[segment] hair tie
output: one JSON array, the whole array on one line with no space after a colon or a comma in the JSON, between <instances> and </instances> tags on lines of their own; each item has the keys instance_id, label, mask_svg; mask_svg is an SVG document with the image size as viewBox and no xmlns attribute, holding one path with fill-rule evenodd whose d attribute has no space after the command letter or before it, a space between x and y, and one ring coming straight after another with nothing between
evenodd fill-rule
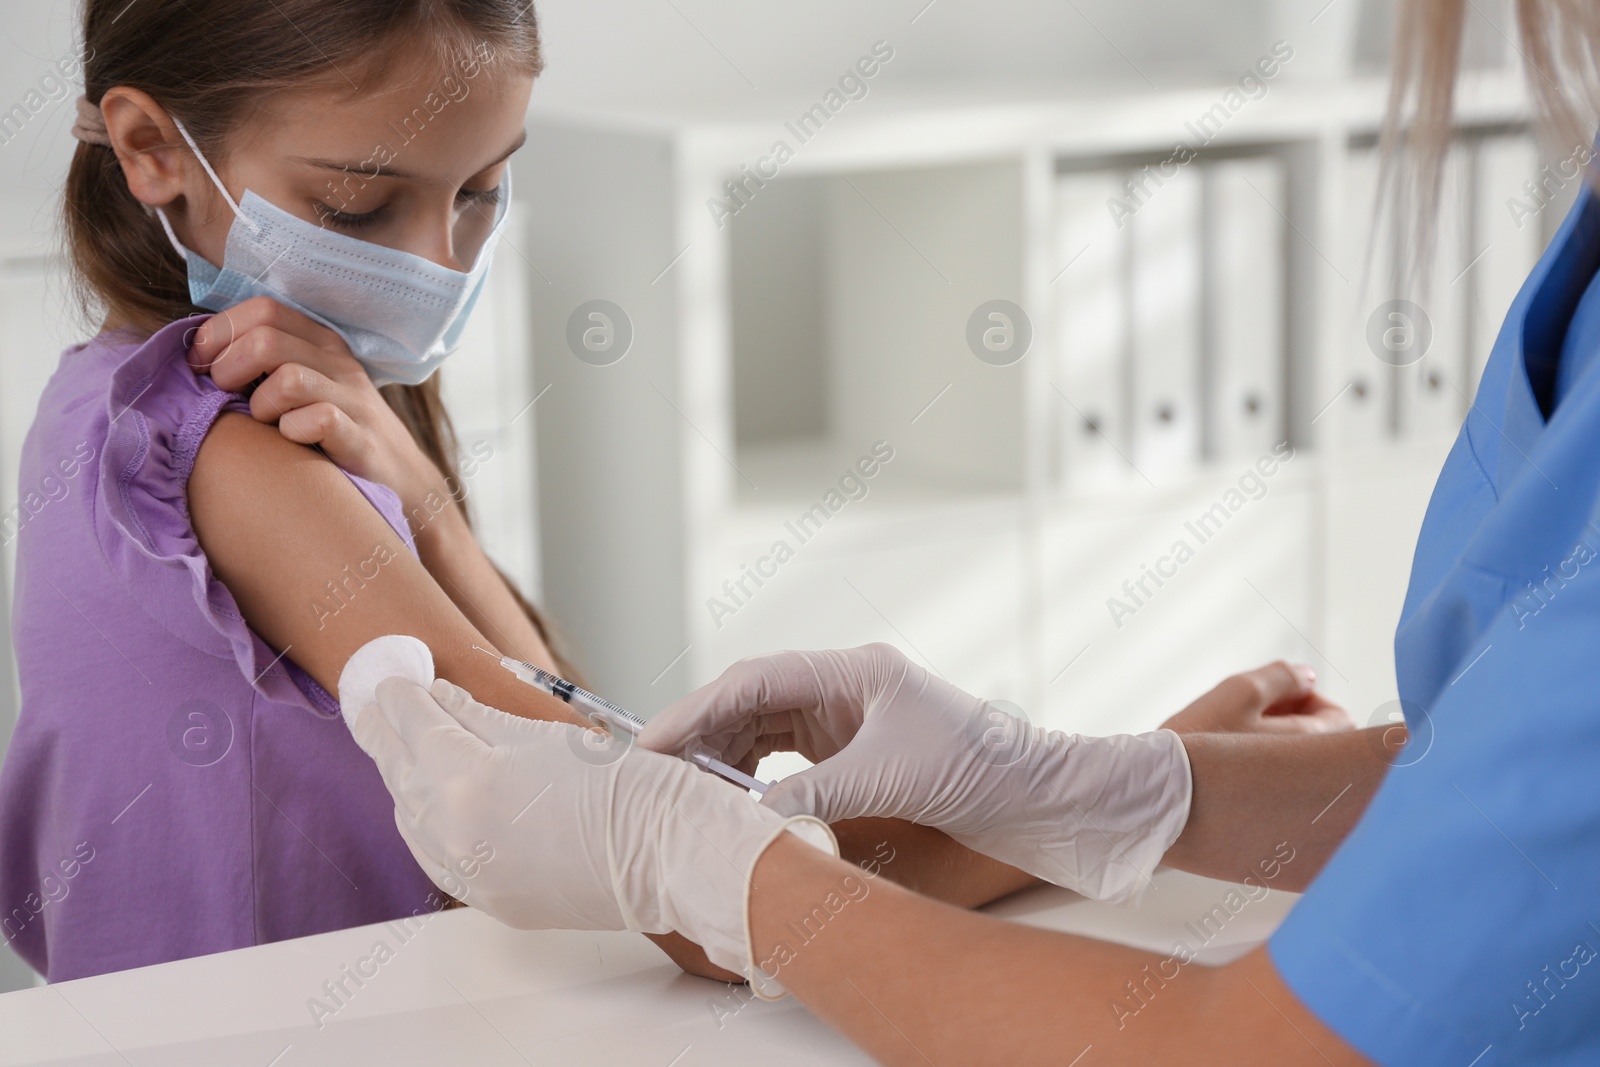
<instances>
[{"instance_id":1,"label":"hair tie","mask_svg":"<svg viewBox=\"0 0 1600 1067\"><path fill-rule=\"evenodd\" d=\"M76 102L77 118L71 129L72 135L81 142L88 144L111 146L103 114L99 106L90 102L85 95L80 95Z\"/></svg>"}]
</instances>

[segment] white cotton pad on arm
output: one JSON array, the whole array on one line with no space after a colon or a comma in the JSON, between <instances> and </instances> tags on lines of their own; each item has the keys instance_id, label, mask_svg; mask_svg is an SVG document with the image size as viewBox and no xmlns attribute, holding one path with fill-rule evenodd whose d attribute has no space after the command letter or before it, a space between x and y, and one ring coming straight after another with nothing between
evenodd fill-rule
<instances>
[{"instance_id":1,"label":"white cotton pad on arm","mask_svg":"<svg viewBox=\"0 0 1600 1067\"><path fill-rule=\"evenodd\" d=\"M425 689L430 687L435 678L433 658L427 645L417 638L407 635L386 635L371 640L354 653L343 668L337 686L341 710L348 727L353 728L355 717L364 706L376 703L375 690L378 683L386 678L398 676L414 682Z\"/></svg>"}]
</instances>

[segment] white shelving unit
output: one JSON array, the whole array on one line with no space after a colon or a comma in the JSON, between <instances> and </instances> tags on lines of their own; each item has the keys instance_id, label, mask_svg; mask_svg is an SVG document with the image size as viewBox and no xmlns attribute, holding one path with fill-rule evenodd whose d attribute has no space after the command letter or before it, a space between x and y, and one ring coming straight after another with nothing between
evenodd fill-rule
<instances>
[{"instance_id":1,"label":"white shelving unit","mask_svg":"<svg viewBox=\"0 0 1600 1067\"><path fill-rule=\"evenodd\" d=\"M1370 204L1352 202L1351 188L1382 116L1383 81L1282 80L1235 112L1207 146L1205 160L1275 160L1283 179L1270 198L1284 230L1282 272L1259 283L1281 324L1279 425L1295 456L1135 612L1117 618L1108 605L1251 469L1255 445L1207 447L1212 458L1090 486L1073 485L1060 321L1059 173L1162 159L1229 87L959 103L888 97L851 105L799 146L785 121L814 103L800 100L758 115L712 105L694 112L533 108L530 145L517 159L519 191L529 198L536 386L549 389L538 424L546 600L598 687L646 715L743 655L770 649L890 640L963 687L1020 703L1034 719L1088 731L1148 727L1229 672L1283 655L1308 659L1360 719L1393 695L1389 642L1423 508L1460 413L1408 425L1379 404L1378 371L1400 378L1367 350L1361 311L1380 302L1358 292ZM1475 381L1485 334L1562 212L1552 206L1525 235L1485 208L1456 244L1460 256L1499 241L1471 267L1442 342L1464 395ZM1519 160L1533 166L1522 86L1511 77L1474 75L1458 97L1469 183L1496 183L1490 201L1520 194ZM966 345L967 319L982 302L1020 304L1033 328L1026 357L1003 367L980 361ZM614 363L576 357L567 342L569 316L596 298L616 303L631 325L631 349ZM855 500L839 480L881 440L894 449ZM793 524L834 489L840 504L818 531ZM774 178L768 162L779 139L795 148ZM729 216L730 180L743 183L744 202Z\"/></svg>"}]
</instances>

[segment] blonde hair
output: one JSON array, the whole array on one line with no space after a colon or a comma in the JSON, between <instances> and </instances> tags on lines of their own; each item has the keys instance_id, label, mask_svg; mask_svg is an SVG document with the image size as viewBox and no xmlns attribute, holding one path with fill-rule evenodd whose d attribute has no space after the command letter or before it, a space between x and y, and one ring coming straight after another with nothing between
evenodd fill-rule
<instances>
[{"instance_id":1,"label":"blonde hair","mask_svg":"<svg viewBox=\"0 0 1600 1067\"><path fill-rule=\"evenodd\" d=\"M1398 6L1390 94L1381 138L1380 203L1389 209L1410 239L1403 241L1397 281L1418 293L1427 289L1445 160L1451 142L1454 99L1468 0L1401 0ZM1593 144L1600 115L1600 5L1591 0L1513 0L1519 39L1511 45L1520 55L1538 130L1549 146L1565 155ZM1585 166L1585 179L1595 183L1595 166Z\"/></svg>"}]
</instances>

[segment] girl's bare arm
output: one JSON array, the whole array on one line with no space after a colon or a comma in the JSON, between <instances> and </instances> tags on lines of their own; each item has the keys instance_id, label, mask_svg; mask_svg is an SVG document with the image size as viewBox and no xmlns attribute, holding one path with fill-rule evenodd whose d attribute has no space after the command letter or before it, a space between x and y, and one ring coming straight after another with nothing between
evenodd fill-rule
<instances>
[{"instance_id":1,"label":"girl's bare arm","mask_svg":"<svg viewBox=\"0 0 1600 1067\"><path fill-rule=\"evenodd\" d=\"M188 487L191 522L213 568L254 630L333 693L345 661L364 643L382 634L409 633L430 646L438 674L467 689L486 704L528 717L577 722L564 703L521 683L473 645L498 651L506 637L482 634L349 479L319 452L284 439L276 428L231 411L220 416L200 446Z\"/></svg>"}]
</instances>

